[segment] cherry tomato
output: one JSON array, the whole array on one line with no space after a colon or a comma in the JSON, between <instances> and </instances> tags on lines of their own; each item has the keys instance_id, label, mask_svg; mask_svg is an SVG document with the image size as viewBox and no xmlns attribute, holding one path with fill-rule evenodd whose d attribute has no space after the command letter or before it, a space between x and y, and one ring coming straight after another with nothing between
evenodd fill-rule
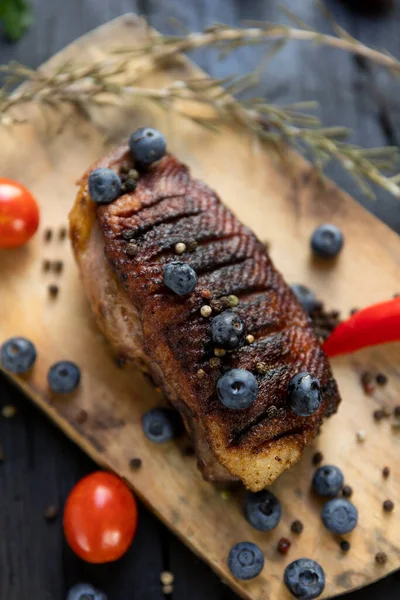
<instances>
[{"instance_id":1,"label":"cherry tomato","mask_svg":"<svg viewBox=\"0 0 400 600\"><path fill-rule=\"evenodd\" d=\"M36 201L30 192L21 184L12 180L0 177L0 248L12 248L21 246L27 242L37 230L39 223L39 209Z\"/></svg>"},{"instance_id":2,"label":"cherry tomato","mask_svg":"<svg viewBox=\"0 0 400 600\"><path fill-rule=\"evenodd\" d=\"M131 544L136 530L137 522L137 506L133 494L124 482L116 476L110 473L99 471L85 477L77 483L70 493L65 506L63 521L64 532L69 545L79 557L90 563L103 563L116 560L124 554Z\"/></svg>"}]
</instances>

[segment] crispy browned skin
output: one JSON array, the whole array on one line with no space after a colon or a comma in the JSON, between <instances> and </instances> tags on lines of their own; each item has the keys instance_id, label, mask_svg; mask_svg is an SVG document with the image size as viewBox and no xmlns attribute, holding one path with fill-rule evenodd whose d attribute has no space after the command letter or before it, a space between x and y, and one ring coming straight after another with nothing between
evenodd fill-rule
<instances>
[{"instance_id":1,"label":"crispy browned skin","mask_svg":"<svg viewBox=\"0 0 400 600\"><path fill-rule=\"evenodd\" d=\"M86 175L71 217L71 234L78 261L82 264L88 239L103 235L105 253L114 275L107 275L117 290L121 283L124 289L119 296L129 312L127 328L135 321L133 331L137 338L132 351L126 341L126 354L152 373L165 390L171 401L182 413L188 428L196 438L200 465L211 479L226 479L226 468L232 478L240 478L248 488L255 491L263 488L299 459L305 446L316 436L324 415L335 413L340 398L328 362L313 332L308 318L269 258L263 245L220 201L216 194L204 184L191 178L188 169L172 156L166 156L140 177L136 191L125 195L108 205L95 208L88 197ZM229 293L239 297L238 313L256 341L225 355L218 368L211 368L210 359L214 356L210 335L210 320L200 316L201 305L226 297ZM225 408L216 397L216 382L226 368L244 368L256 374L260 391L255 402L248 410L236 411ZM296 416L287 406L286 393L289 380L299 371L309 371L319 378L323 391L323 402L317 414L307 418ZM162 267L170 260L184 260L196 270L199 280L195 291L188 296L178 297L163 284ZM99 163L117 169L131 160L125 146ZM132 257L126 253L128 243L121 234L130 229L131 243L137 244L137 254ZM178 258L173 251L177 241L195 248ZM109 338L116 337L118 330L103 317L103 329ZM210 469L213 454L225 469ZM261 362L267 364L267 373L259 374L255 366ZM93 305L98 294L98 282L89 297ZM206 374L201 380L196 373L202 368ZM85 279L90 271L80 265ZM104 311L104 303L95 312ZM107 310L113 312L106 299ZM115 311L108 319L115 320Z\"/></svg>"}]
</instances>

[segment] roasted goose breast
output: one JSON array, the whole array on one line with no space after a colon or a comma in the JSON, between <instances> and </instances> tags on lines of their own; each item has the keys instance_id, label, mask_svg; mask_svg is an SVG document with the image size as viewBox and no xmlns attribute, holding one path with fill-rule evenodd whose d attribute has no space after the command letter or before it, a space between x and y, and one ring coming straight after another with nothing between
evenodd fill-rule
<instances>
[{"instance_id":1,"label":"roasted goose breast","mask_svg":"<svg viewBox=\"0 0 400 600\"><path fill-rule=\"evenodd\" d=\"M323 419L336 411L340 398L328 361L306 315L292 292L272 263L263 245L249 229L245 227L205 184L192 178L188 168L171 155L167 155L141 173L136 189L105 205L96 205L88 195L88 177L93 168L108 167L118 172L133 166L128 146L123 145L97 163L83 176L75 203L70 215L70 236L86 292L100 328L108 339L121 361L132 363L149 373L182 415L186 426L194 441L199 465L206 479L217 481L241 480L248 489L257 491L272 483L281 473L299 460L305 447L316 436ZM235 310L254 339L219 358L215 357L210 331L211 318L229 306L233 294L239 301ZM255 402L246 410L230 410L219 401L216 391L217 380L228 370L235 368L246 369L256 376L259 389ZM317 412L309 417L300 417L289 408L287 400L288 383L293 376L306 370L319 378L324 399ZM198 285L188 296L177 296L163 283L163 266L176 259L188 263L198 274ZM210 318L202 317L200 310L206 304L214 309ZM175 245L184 242L187 250L182 256L176 257Z\"/></svg>"}]
</instances>

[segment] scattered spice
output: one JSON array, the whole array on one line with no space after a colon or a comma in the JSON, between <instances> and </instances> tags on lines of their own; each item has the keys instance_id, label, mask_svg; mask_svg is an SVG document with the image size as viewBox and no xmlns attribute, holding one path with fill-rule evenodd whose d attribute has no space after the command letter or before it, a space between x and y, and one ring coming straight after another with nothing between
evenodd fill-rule
<instances>
[{"instance_id":1,"label":"scattered spice","mask_svg":"<svg viewBox=\"0 0 400 600\"><path fill-rule=\"evenodd\" d=\"M182 242L178 242L175 246L175 253L179 255L183 254L186 250L186 244Z\"/></svg>"},{"instance_id":2,"label":"scattered spice","mask_svg":"<svg viewBox=\"0 0 400 600\"><path fill-rule=\"evenodd\" d=\"M45 259L42 264L42 267L44 272L48 272L49 271L51 266L51 262L49 260Z\"/></svg>"},{"instance_id":3,"label":"scattered spice","mask_svg":"<svg viewBox=\"0 0 400 600\"><path fill-rule=\"evenodd\" d=\"M129 172L130 168L130 166L126 164L120 166L120 173L125 175Z\"/></svg>"},{"instance_id":4,"label":"scattered spice","mask_svg":"<svg viewBox=\"0 0 400 600\"><path fill-rule=\"evenodd\" d=\"M375 556L375 562L381 565L385 564L387 561L387 556L385 552L378 552Z\"/></svg>"},{"instance_id":5,"label":"scattered spice","mask_svg":"<svg viewBox=\"0 0 400 600\"><path fill-rule=\"evenodd\" d=\"M50 242L52 238L53 233L51 229L50 228L46 228L43 235L45 243L46 242Z\"/></svg>"},{"instance_id":6,"label":"scattered spice","mask_svg":"<svg viewBox=\"0 0 400 600\"><path fill-rule=\"evenodd\" d=\"M209 359L209 361L210 367L213 369L217 369L221 366L221 362L220 358L214 357L213 357Z\"/></svg>"},{"instance_id":7,"label":"scattered spice","mask_svg":"<svg viewBox=\"0 0 400 600\"><path fill-rule=\"evenodd\" d=\"M361 443L365 441L366 437L366 432L363 430L361 430L356 433L356 437L357 441Z\"/></svg>"},{"instance_id":8,"label":"scattered spice","mask_svg":"<svg viewBox=\"0 0 400 600\"><path fill-rule=\"evenodd\" d=\"M383 510L386 512L392 512L394 508L394 502L389 499L388 499L384 501L382 507L383 505Z\"/></svg>"},{"instance_id":9,"label":"scattered spice","mask_svg":"<svg viewBox=\"0 0 400 600\"><path fill-rule=\"evenodd\" d=\"M398 431L396 430L400 430L400 421L395 421L395 422L391 424L392 429Z\"/></svg>"},{"instance_id":10,"label":"scattered spice","mask_svg":"<svg viewBox=\"0 0 400 600\"><path fill-rule=\"evenodd\" d=\"M301 534L304 528L304 527L301 521L299 520L295 520L291 525L291 532L297 535Z\"/></svg>"},{"instance_id":11,"label":"scattered spice","mask_svg":"<svg viewBox=\"0 0 400 600\"><path fill-rule=\"evenodd\" d=\"M220 493L220 497L224 500L228 500L230 499L232 494L231 493L229 490L221 490Z\"/></svg>"},{"instance_id":12,"label":"scattered spice","mask_svg":"<svg viewBox=\"0 0 400 600\"><path fill-rule=\"evenodd\" d=\"M206 318L210 317L212 313L212 309L211 306L207 305L203 305L200 310L201 316L205 317Z\"/></svg>"},{"instance_id":13,"label":"scattered spice","mask_svg":"<svg viewBox=\"0 0 400 600\"><path fill-rule=\"evenodd\" d=\"M138 247L136 243L131 242L126 245L125 250L126 255L131 257L136 256L136 255L138 252Z\"/></svg>"},{"instance_id":14,"label":"scattered spice","mask_svg":"<svg viewBox=\"0 0 400 600\"><path fill-rule=\"evenodd\" d=\"M191 253L195 252L197 248L198 244L196 241L192 241L187 244L187 251Z\"/></svg>"},{"instance_id":15,"label":"scattered spice","mask_svg":"<svg viewBox=\"0 0 400 600\"><path fill-rule=\"evenodd\" d=\"M351 316L357 313L360 310L357 308L352 308L350 311L350 316Z\"/></svg>"},{"instance_id":16,"label":"scattered spice","mask_svg":"<svg viewBox=\"0 0 400 600\"><path fill-rule=\"evenodd\" d=\"M166 586L171 585L173 584L174 580L174 574L169 571L162 571L160 575L160 580L162 584Z\"/></svg>"},{"instance_id":17,"label":"scattered spice","mask_svg":"<svg viewBox=\"0 0 400 600\"><path fill-rule=\"evenodd\" d=\"M44 514L45 519L49 521L54 521L57 517L59 513L58 507L54 505L50 505L45 509Z\"/></svg>"},{"instance_id":18,"label":"scattered spice","mask_svg":"<svg viewBox=\"0 0 400 600\"><path fill-rule=\"evenodd\" d=\"M260 362L256 364L256 371L261 374L266 374L268 370L268 368L267 364L263 362Z\"/></svg>"},{"instance_id":19,"label":"scattered spice","mask_svg":"<svg viewBox=\"0 0 400 600\"><path fill-rule=\"evenodd\" d=\"M400 417L400 405L398 405L394 407L393 412L394 416L396 417Z\"/></svg>"},{"instance_id":20,"label":"scattered spice","mask_svg":"<svg viewBox=\"0 0 400 600\"><path fill-rule=\"evenodd\" d=\"M270 248L270 242L268 240L264 240L262 243L264 246L267 252L269 252Z\"/></svg>"},{"instance_id":21,"label":"scattered spice","mask_svg":"<svg viewBox=\"0 0 400 600\"><path fill-rule=\"evenodd\" d=\"M312 459L312 463L315 467L316 466L320 465L323 460L323 454L319 451L318 451L313 455Z\"/></svg>"},{"instance_id":22,"label":"scattered spice","mask_svg":"<svg viewBox=\"0 0 400 600\"><path fill-rule=\"evenodd\" d=\"M286 538L282 537L279 541L277 547L278 552L279 552L282 554L286 554L288 551L291 545L291 541Z\"/></svg>"},{"instance_id":23,"label":"scattered spice","mask_svg":"<svg viewBox=\"0 0 400 600\"><path fill-rule=\"evenodd\" d=\"M128 179L137 180L139 179L139 172L135 169L130 169L127 171L127 175Z\"/></svg>"},{"instance_id":24,"label":"scattered spice","mask_svg":"<svg viewBox=\"0 0 400 600\"><path fill-rule=\"evenodd\" d=\"M385 406L382 408L384 415L385 418L389 418L392 414L392 409L387 406Z\"/></svg>"},{"instance_id":25,"label":"scattered spice","mask_svg":"<svg viewBox=\"0 0 400 600\"><path fill-rule=\"evenodd\" d=\"M218 357L222 357L226 355L226 350L221 348L215 348L214 351L215 356Z\"/></svg>"},{"instance_id":26,"label":"scattered spice","mask_svg":"<svg viewBox=\"0 0 400 600\"><path fill-rule=\"evenodd\" d=\"M349 498L351 497L353 493L353 489L349 485L345 485L342 490L342 494L345 498Z\"/></svg>"},{"instance_id":27,"label":"scattered spice","mask_svg":"<svg viewBox=\"0 0 400 600\"><path fill-rule=\"evenodd\" d=\"M15 406L13 405L6 405L2 407L2 413L3 417L8 418L13 418L16 414L17 410Z\"/></svg>"},{"instance_id":28,"label":"scattered spice","mask_svg":"<svg viewBox=\"0 0 400 600\"><path fill-rule=\"evenodd\" d=\"M385 414L383 410L382 409L378 409L373 412L373 416L374 420L378 422L385 418Z\"/></svg>"},{"instance_id":29,"label":"scattered spice","mask_svg":"<svg viewBox=\"0 0 400 600\"><path fill-rule=\"evenodd\" d=\"M127 193L133 192L136 188L137 184L136 180L128 178L122 183L121 188L121 190L122 194Z\"/></svg>"},{"instance_id":30,"label":"scattered spice","mask_svg":"<svg viewBox=\"0 0 400 600\"><path fill-rule=\"evenodd\" d=\"M229 295L227 298L227 300L228 306L232 308L237 306L239 304L239 300L237 296L233 295Z\"/></svg>"},{"instance_id":31,"label":"scattered spice","mask_svg":"<svg viewBox=\"0 0 400 600\"><path fill-rule=\"evenodd\" d=\"M246 342L249 344L253 344L255 340L254 336L252 334L248 334L246 337Z\"/></svg>"},{"instance_id":32,"label":"scattered spice","mask_svg":"<svg viewBox=\"0 0 400 600\"><path fill-rule=\"evenodd\" d=\"M173 585L166 585L162 587L162 590L163 594L168 595L172 594L173 592Z\"/></svg>"},{"instance_id":33,"label":"scattered spice","mask_svg":"<svg viewBox=\"0 0 400 600\"><path fill-rule=\"evenodd\" d=\"M197 374L196 372L196 377L199 379L203 379L205 377L206 373L203 369L198 369Z\"/></svg>"},{"instance_id":34,"label":"scattered spice","mask_svg":"<svg viewBox=\"0 0 400 600\"><path fill-rule=\"evenodd\" d=\"M210 299L212 296L211 291L207 289L202 289L200 292L201 297L205 299Z\"/></svg>"},{"instance_id":35,"label":"scattered spice","mask_svg":"<svg viewBox=\"0 0 400 600\"><path fill-rule=\"evenodd\" d=\"M390 470L388 466L385 466L382 470L382 474L383 478L387 479L388 478L390 474Z\"/></svg>"},{"instance_id":36,"label":"scattered spice","mask_svg":"<svg viewBox=\"0 0 400 600\"><path fill-rule=\"evenodd\" d=\"M388 381L388 377L384 374L382 373L378 373L376 376L376 383L379 385L386 385Z\"/></svg>"},{"instance_id":37,"label":"scattered spice","mask_svg":"<svg viewBox=\"0 0 400 600\"><path fill-rule=\"evenodd\" d=\"M135 234L135 230L133 229L129 229L122 231L121 235L122 237L125 241L129 241L133 238Z\"/></svg>"},{"instance_id":38,"label":"scattered spice","mask_svg":"<svg viewBox=\"0 0 400 600\"><path fill-rule=\"evenodd\" d=\"M78 424L82 424L87 421L88 415L87 410L81 409L77 415L75 419Z\"/></svg>"},{"instance_id":39,"label":"scattered spice","mask_svg":"<svg viewBox=\"0 0 400 600\"><path fill-rule=\"evenodd\" d=\"M361 378L361 384L365 393L369 395L371 395L375 390L375 382L374 384L375 379L372 373L368 371L362 373Z\"/></svg>"},{"instance_id":40,"label":"scattered spice","mask_svg":"<svg viewBox=\"0 0 400 600\"><path fill-rule=\"evenodd\" d=\"M49 294L52 298L56 298L59 292L59 288L57 285L53 284L52 284L48 286L48 290Z\"/></svg>"},{"instance_id":41,"label":"scattered spice","mask_svg":"<svg viewBox=\"0 0 400 600\"><path fill-rule=\"evenodd\" d=\"M62 241L65 239L67 234L67 230L65 226L62 226L59 230L59 240Z\"/></svg>"},{"instance_id":42,"label":"scattered spice","mask_svg":"<svg viewBox=\"0 0 400 600\"><path fill-rule=\"evenodd\" d=\"M339 544L341 549L343 552L347 552L349 551L351 546L349 542L346 540L341 540Z\"/></svg>"},{"instance_id":43,"label":"scattered spice","mask_svg":"<svg viewBox=\"0 0 400 600\"><path fill-rule=\"evenodd\" d=\"M64 266L62 261L60 260L58 260L53 262L53 271L58 274L60 274L62 271Z\"/></svg>"},{"instance_id":44,"label":"scattered spice","mask_svg":"<svg viewBox=\"0 0 400 600\"><path fill-rule=\"evenodd\" d=\"M140 458L136 457L134 458L133 458L129 461L129 465L132 470L139 470L142 465L142 461Z\"/></svg>"},{"instance_id":45,"label":"scattered spice","mask_svg":"<svg viewBox=\"0 0 400 600\"><path fill-rule=\"evenodd\" d=\"M319 303L319 305L314 308L310 315L313 327L316 335L323 341L324 341L330 336L333 331L340 323L340 313L336 310L330 311L326 311L324 307L323 303Z\"/></svg>"},{"instance_id":46,"label":"scattered spice","mask_svg":"<svg viewBox=\"0 0 400 600\"><path fill-rule=\"evenodd\" d=\"M0 464L2 464L5 460L5 454L3 449L0 445Z\"/></svg>"}]
</instances>

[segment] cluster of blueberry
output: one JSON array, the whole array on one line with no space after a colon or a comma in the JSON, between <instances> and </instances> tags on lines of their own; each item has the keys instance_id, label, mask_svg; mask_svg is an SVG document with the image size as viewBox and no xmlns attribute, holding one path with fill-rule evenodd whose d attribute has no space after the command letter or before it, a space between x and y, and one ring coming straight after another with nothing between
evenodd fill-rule
<instances>
[{"instance_id":1,"label":"cluster of blueberry","mask_svg":"<svg viewBox=\"0 0 400 600\"><path fill-rule=\"evenodd\" d=\"M23 374L28 372L33 366L37 357L36 349L33 343L25 338L21 337L13 337L8 340L2 345L0 355L0 361L3 368L15 374ZM76 364L70 361L60 361L55 363L50 367L47 377L50 390L58 394L64 394L71 393L78 387L81 375L80 370Z\"/></svg>"}]
</instances>

